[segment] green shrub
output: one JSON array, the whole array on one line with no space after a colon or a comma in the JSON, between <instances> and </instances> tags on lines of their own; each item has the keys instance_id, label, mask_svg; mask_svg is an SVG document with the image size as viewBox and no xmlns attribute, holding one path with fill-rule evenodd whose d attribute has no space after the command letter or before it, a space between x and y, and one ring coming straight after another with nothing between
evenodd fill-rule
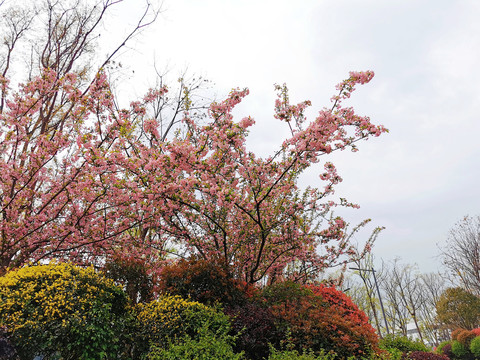
<instances>
[{"instance_id":1,"label":"green shrub","mask_svg":"<svg viewBox=\"0 0 480 360\"><path fill-rule=\"evenodd\" d=\"M48 358L54 354L66 359L102 359L117 356L127 313L128 300L122 289L114 285L112 281L101 276L91 268L80 268L68 263L58 264L53 263L48 265L30 266L9 272L0 278L0 326L5 326L11 336L11 340L22 359L30 359L41 354Z\"/></svg>"},{"instance_id":2,"label":"green shrub","mask_svg":"<svg viewBox=\"0 0 480 360\"><path fill-rule=\"evenodd\" d=\"M454 357L462 358L467 356L469 352L469 350L467 347L457 340L454 340L452 343L452 353L456 356Z\"/></svg>"},{"instance_id":3,"label":"green shrub","mask_svg":"<svg viewBox=\"0 0 480 360\"><path fill-rule=\"evenodd\" d=\"M271 348L271 353L268 360L333 360L338 359L335 353L327 353L323 351L316 355L312 350L304 350L301 354L296 350L285 350L281 351Z\"/></svg>"},{"instance_id":4,"label":"green shrub","mask_svg":"<svg viewBox=\"0 0 480 360\"><path fill-rule=\"evenodd\" d=\"M380 348L384 349L388 351L393 348L407 353L409 352L416 351L426 352L431 351L419 340L411 340L404 336L399 336L387 335L382 339L380 340L379 344Z\"/></svg>"},{"instance_id":5,"label":"green shrub","mask_svg":"<svg viewBox=\"0 0 480 360\"><path fill-rule=\"evenodd\" d=\"M390 360L400 360L402 359L403 351L400 350L396 348L386 348L382 350L384 350L388 353L387 358Z\"/></svg>"},{"instance_id":6,"label":"green shrub","mask_svg":"<svg viewBox=\"0 0 480 360\"><path fill-rule=\"evenodd\" d=\"M480 358L480 336L476 336L470 343L470 350L473 355L477 358Z\"/></svg>"},{"instance_id":7,"label":"green shrub","mask_svg":"<svg viewBox=\"0 0 480 360\"><path fill-rule=\"evenodd\" d=\"M147 348L152 344L164 349L168 347L170 343L188 336L193 340L197 340L198 330L204 327L216 336L226 336L230 329L229 317L216 309L197 302L186 300L178 296L170 296L166 295L156 300L146 304L140 304L137 309L138 334L139 347Z\"/></svg>"},{"instance_id":8,"label":"green shrub","mask_svg":"<svg viewBox=\"0 0 480 360\"><path fill-rule=\"evenodd\" d=\"M170 341L167 347L163 348L154 346L147 356L146 360L210 360L214 359L223 360L240 360L244 359L243 353L235 354L232 347L234 337L224 335L216 336L211 330L206 327L202 327L198 331L197 339L193 339L187 335L180 340L174 342Z\"/></svg>"}]
</instances>

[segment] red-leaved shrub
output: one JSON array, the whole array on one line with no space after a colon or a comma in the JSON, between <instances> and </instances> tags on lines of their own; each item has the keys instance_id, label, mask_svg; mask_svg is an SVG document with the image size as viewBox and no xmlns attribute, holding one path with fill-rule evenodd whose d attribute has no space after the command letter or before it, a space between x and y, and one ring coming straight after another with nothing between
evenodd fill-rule
<instances>
[{"instance_id":1,"label":"red-leaved shrub","mask_svg":"<svg viewBox=\"0 0 480 360\"><path fill-rule=\"evenodd\" d=\"M274 315L277 319L277 325L281 331L288 331L289 339L298 350L309 349L318 352L322 349L335 351L341 357L353 356L358 357L367 356L372 353L378 351L378 338L373 328L368 322L367 316L344 294L334 288L321 285L307 287L289 282L284 282L267 287L264 292L264 296Z\"/></svg>"},{"instance_id":2,"label":"red-leaved shrub","mask_svg":"<svg viewBox=\"0 0 480 360\"><path fill-rule=\"evenodd\" d=\"M454 356L452 351L452 347L451 343L447 343L442 349L442 353L450 359L452 359Z\"/></svg>"},{"instance_id":3,"label":"red-leaved shrub","mask_svg":"<svg viewBox=\"0 0 480 360\"><path fill-rule=\"evenodd\" d=\"M156 281L156 276L154 271L151 271L152 265L140 258L122 256L122 255L117 254L107 258L103 270L106 276L107 277L113 279L116 284L122 286L132 302L134 303L151 301L154 297L154 288Z\"/></svg>"},{"instance_id":4,"label":"red-leaved shrub","mask_svg":"<svg viewBox=\"0 0 480 360\"><path fill-rule=\"evenodd\" d=\"M479 336L480 336L480 328L476 328L471 330L475 335L476 337Z\"/></svg>"},{"instance_id":5,"label":"red-leaved shrub","mask_svg":"<svg viewBox=\"0 0 480 360\"><path fill-rule=\"evenodd\" d=\"M224 270L224 268L211 261L208 262L201 259L191 258L187 260L183 259L168 265L165 265L161 271L158 286L160 292L175 295L179 295L184 298L189 298L193 300L204 304L211 305L215 303L221 303L227 306L234 306L246 303L248 298L252 296L254 289L243 282L234 278Z\"/></svg>"},{"instance_id":6,"label":"red-leaved shrub","mask_svg":"<svg viewBox=\"0 0 480 360\"><path fill-rule=\"evenodd\" d=\"M275 320L272 313L269 309L254 302L249 302L241 306L226 308L224 312L232 318L232 329L233 335L237 336L236 342L234 348L236 352L244 351L248 359L255 359L253 360L268 358L269 352L269 343L277 348L284 336L276 327Z\"/></svg>"},{"instance_id":7,"label":"red-leaved shrub","mask_svg":"<svg viewBox=\"0 0 480 360\"><path fill-rule=\"evenodd\" d=\"M476 337L474 333L472 331L468 330L462 330L457 336L457 340L461 343L467 347L469 347L471 340L472 340Z\"/></svg>"},{"instance_id":8,"label":"red-leaved shrub","mask_svg":"<svg viewBox=\"0 0 480 360\"><path fill-rule=\"evenodd\" d=\"M451 339L453 340L457 340L457 336L463 331L466 330L462 328L458 328L454 330L451 333Z\"/></svg>"}]
</instances>

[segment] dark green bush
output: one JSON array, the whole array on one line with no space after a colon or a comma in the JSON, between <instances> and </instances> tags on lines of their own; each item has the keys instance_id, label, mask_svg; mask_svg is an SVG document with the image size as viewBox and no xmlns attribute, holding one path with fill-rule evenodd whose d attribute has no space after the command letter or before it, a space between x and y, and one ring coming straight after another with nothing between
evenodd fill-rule
<instances>
[{"instance_id":1,"label":"dark green bush","mask_svg":"<svg viewBox=\"0 0 480 360\"><path fill-rule=\"evenodd\" d=\"M123 287L132 303L145 302L152 301L154 298L154 286L157 280L152 271L149 271L149 266L142 258L125 258L118 255L107 258L103 271L107 277L113 279L115 283Z\"/></svg>"},{"instance_id":2,"label":"dark green bush","mask_svg":"<svg viewBox=\"0 0 480 360\"><path fill-rule=\"evenodd\" d=\"M463 344L457 340L453 340L452 345L452 352L456 358L463 358L468 356L469 352L469 349Z\"/></svg>"},{"instance_id":3,"label":"dark green bush","mask_svg":"<svg viewBox=\"0 0 480 360\"><path fill-rule=\"evenodd\" d=\"M17 353L13 345L10 341L9 337L5 328L0 328L0 360L13 360L17 358L17 356L16 358Z\"/></svg>"},{"instance_id":4,"label":"dark green bush","mask_svg":"<svg viewBox=\"0 0 480 360\"><path fill-rule=\"evenodd\" d=\"M470 350L473 355L477 358L480 358L480 336L476 336L470 343Z\"/></svg>"},{"instance_id":5,"label":"dark green bush","mask_svg":"<svg viewBox=\"0 0 480 360\"><path fill-rule=\"evenodd\" d=\"M379 341L379 347L386 350L394 348L406 353L416 351L426 352L431 351L419 340L411 340L404 336L399 336L387 335Z\"/></svg>"}]
</instances>

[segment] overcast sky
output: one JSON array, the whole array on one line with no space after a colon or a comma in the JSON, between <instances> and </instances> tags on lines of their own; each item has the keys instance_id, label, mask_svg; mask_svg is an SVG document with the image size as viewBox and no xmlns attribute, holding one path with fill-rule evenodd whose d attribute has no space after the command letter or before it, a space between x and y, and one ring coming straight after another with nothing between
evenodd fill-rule
<instances>
[{"instance_id":1,"label":"overcast sky","mask_svg":"<svg viewBox=\"0 0 480 360\"><path fill-rule=\"evenodd\" d=\"M449 229L465 215L480 215L479 165L480 151L480 70L480 1L392 0L300 0L164 0L161 17L133 43L122 59L135 73L135 83L144 85L151 81L152 65L178 73L187 68L190 75L202 75L214 83L213 89L221 96L234 87L249 87L250 94L236 112L239 118L249 114L257 121L248 140L250 148L260 154L272 153L288 134L288 128L273 119L274 83L288 83L292 103L310 99L313 105L308 115L311 120L322 107L330 105L329 99L335 92L335 85L348 76L349 71L373 70L376 75L372 82L357 89L349 103L362 115L369 115L374 123L385 125L391 132L359 144L359 153L343 152L331 157L344 180L334 195L361 205L359 210L341 212L351 224L370 217L374 225L386 227L374 247L375 257L389 260L399 255L404 262L417 263L421 271L433 271L440 267L437 244L446 241ZM117 8L117 21L108 29L119 35L141 11L142 0L128 0ZM322 169L320 165L307 172L301 182L305 185L322 186L318 176ZM356 237L360 243L369 234L365 232Z\"/></svg>"}]
</instances>

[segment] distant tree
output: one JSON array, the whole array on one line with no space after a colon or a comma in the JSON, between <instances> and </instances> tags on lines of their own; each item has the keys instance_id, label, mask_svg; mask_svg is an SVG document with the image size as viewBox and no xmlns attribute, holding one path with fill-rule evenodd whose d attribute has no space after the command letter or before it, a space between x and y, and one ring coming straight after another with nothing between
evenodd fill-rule
<instances>
[{"instance_id":1,"label":"distant tree","mask_svg":"<svg viewBox=\"0 0 480 360\"><path fill-rule=\"evenodd\" d=\"M382 289L382 292L385 296L385 309L392 333L392 335L399 335L405 337L407 336L407 326L410 321L410 316L407 308L406 308L398 285L399 275L398 271L391 268L391 267L395 267L395 262L390 266L384 263L383 264L384 270L380 279L380 285Z\"/></svg>"},{"instance_id":2,"label":"distant tree","mask_svg":"<svg viewBox=\"0 0 480 360\"><path fill-rule=\"evenodd\" d=\"M450 230L447 242L441 248L441 254L443 259L443 263L450 272L455 281L459 281L462 287L480 296L480 216L466 216Z\"/></svg>"},{"instance_id":3,"label":"distant tree","mask_svg":"<svg viewBox=\"0 0 480 360\"><path fill-rule=\"evenodd\" d=\"M413 323L421 340L425 343L432 344L437 344L448 336L441 328L440 323L436 315L436 304L445 287L445 281L441 275L435 273L425 274L419 272L417 266L402 263L399 258L384 265L384 271L380 281L383 294L385 295L385 307L391 330L393 334L400 334L407 337L407 326Z\"/></svg>"},{"instance_id":4,"label":"distant tree","mask_svg":"<svg viewBox=\"0 0 480 360\"><path fill-rule=\"evenodd\" d=\"M366 302L369 304L369 310L368 312L364 310L367 314L371 314L372 323L374 323L380 337L382 337L382 333L386 330L382 323L382 312L379 302L377 290L372 271L374 258L373 254L369 254L366 256L357 256L353 262L356 267L356 273L361 277ZM377 277L381 278L383 273L383 268L377 273Z\"/></svg>"},{"instance_id":5,"label":"distant tree","mask_svg":"<svg viewBox=\"0 0 480 360\"><path fill-rule=\"evenodd\" d=\"M438 319L450 329L462 328L465 329L472 329L477 328L480 324L480 298L464 289L459 287L455 288L448 288L440 297L436 305Z\"/></svg>"},{"instance_id":6,"label":"distant tree","mask_svg":"<svg viewBox=\"0 0 480 360\"><path fill-rule=\"evenodd\" d=\"M425 300L422 307L419 310L419 315L424 333L431 344L439 345L441 341L447 340L449 337L449 332L445 330L437 316L436 309L436 305L446 288L446 280L444 275L439 273L426 273L424 274L420 274L420 282L423 294Z\"/></svg>"},{"instance_id":7,"label":"distant tree","mask_svg":"<svg viewBox=\"0 0 480 360\"><path fill-rule=\"evenodd\" d=\"M425 298L420 276L415 266L401 264L397 258L390 268L390 274L389 278L395 287L398 297L397 297L403 307L407 312L409 321L413 321L416 329L422 342L424 341L423 331L420 325L420 310L425 304L426 299Z\"/></svg>"}]
</instances>

